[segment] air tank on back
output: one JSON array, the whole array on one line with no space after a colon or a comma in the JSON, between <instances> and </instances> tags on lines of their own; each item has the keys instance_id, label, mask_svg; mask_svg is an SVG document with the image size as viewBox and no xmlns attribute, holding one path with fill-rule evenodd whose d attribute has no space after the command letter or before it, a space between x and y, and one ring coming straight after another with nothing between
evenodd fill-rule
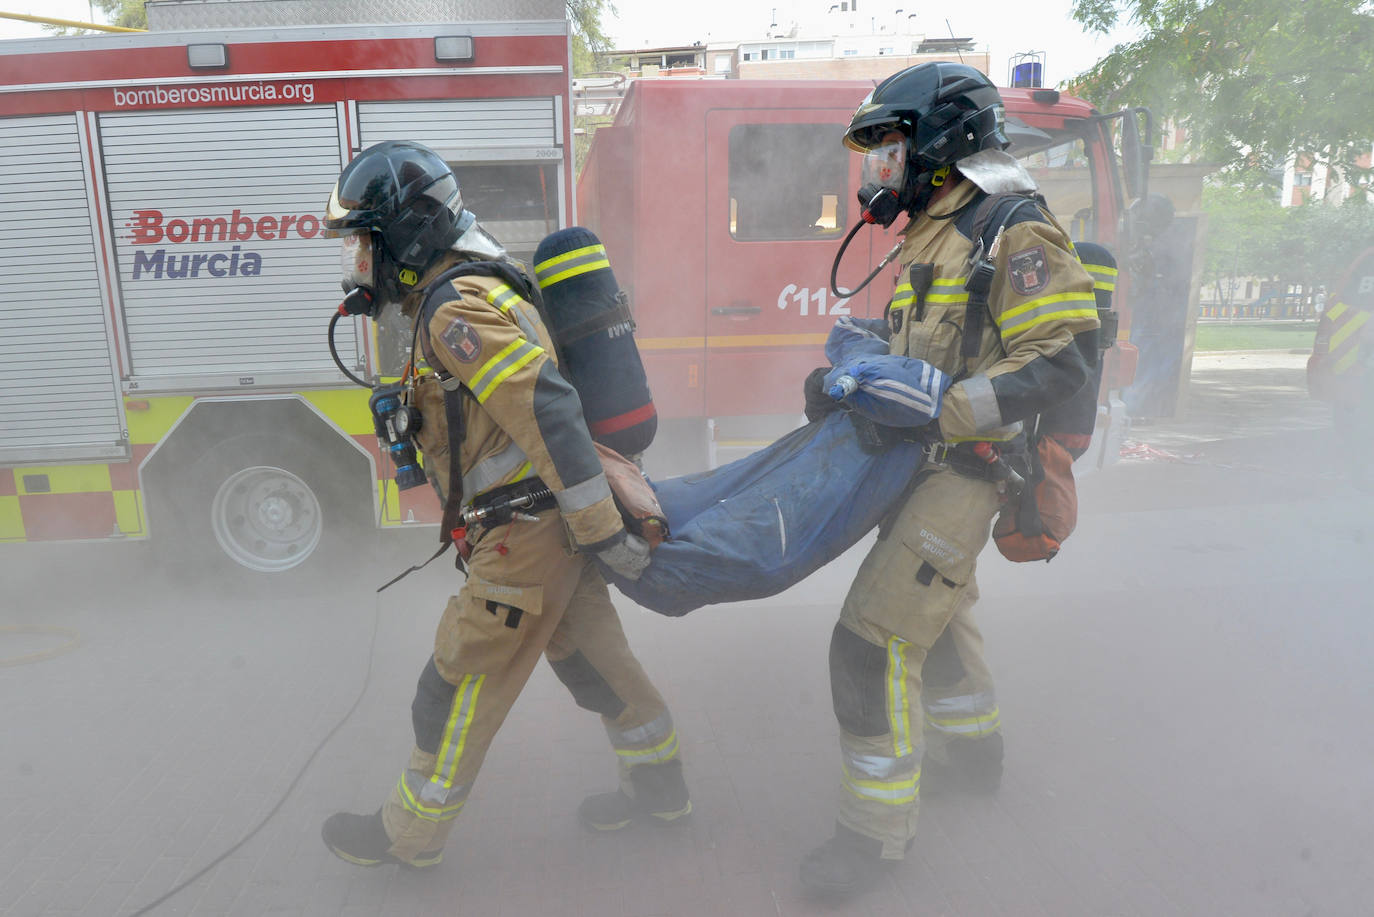
<instances>
[{"instance_id":1,"label":"air tank on back","mask_svg":"<svg viewBox=\"0 0 1374 917\"><path fill-rule=\"evenodd\" d=\"M635 327L627 298L615 279L604 247L596 235L583 227L572 227L548 235L537 248L534 259L536 281L543 296L547 320L560 352L560 371L577 390L593 439L625 456L637 456L649 447L657 429L657 416L633 334Z\"/></svg>"}]
</instances>

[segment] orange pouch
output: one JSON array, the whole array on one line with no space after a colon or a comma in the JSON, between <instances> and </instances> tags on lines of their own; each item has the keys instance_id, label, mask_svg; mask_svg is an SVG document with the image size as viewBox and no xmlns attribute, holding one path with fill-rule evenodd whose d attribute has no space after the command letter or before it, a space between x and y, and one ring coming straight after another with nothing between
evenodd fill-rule
<instances>
[{"instance_id":1,"label":"orange pouch","mask_svg":"<svg viewBox=\"0 0 1374 917\"><path fill-rule=\"evenodd\" d=\"M1063 542L1075 529L1077 516L1077 499L1070 452L1051 434L1040 436L1031 455L1031 467L1025 488L1015 502L1009 501L1000 514L993 529L993 539L1003 556L1015 562L1048 561L1058 553Z\"/></svg>"}]
</instances>

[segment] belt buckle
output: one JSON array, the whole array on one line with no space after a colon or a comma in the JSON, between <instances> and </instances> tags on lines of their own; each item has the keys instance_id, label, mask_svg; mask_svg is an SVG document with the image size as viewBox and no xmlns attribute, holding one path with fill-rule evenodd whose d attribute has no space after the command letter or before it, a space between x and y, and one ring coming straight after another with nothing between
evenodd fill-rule
<instances>
[{"instance_id":1,"label":"belt buckle","mask_svg":"<svg viewBox=\"0 0 1374 917\"><path fill-rule=\"evenodd\" d=\"M941 441L927 444L923 450L927 462L935 464L945 464L951 448L949 444Z\"/></svg>"}]
</instances>

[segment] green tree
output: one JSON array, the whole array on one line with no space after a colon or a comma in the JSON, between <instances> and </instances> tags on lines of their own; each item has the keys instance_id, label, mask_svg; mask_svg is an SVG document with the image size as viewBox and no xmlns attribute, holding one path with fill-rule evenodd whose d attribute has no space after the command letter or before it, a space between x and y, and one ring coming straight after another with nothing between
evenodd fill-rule
<instances>
[{"instance_id":1,"label":"green tree","mask_svg":"<svg viewBox=\"0 0 1374 917\"><path fill-rule=\"evenodd\" d=\"M1271 192L1237 185L1217 183L1204 186L1202 208L1206 214L1208 239L1203 276L1216 285L1222 305L1233 303L1233 281L1243 277L1273 279L1274 257L1285 241L1285 211Z\"/></svg>"},{"instance_id":2,"label":"green tree","mask_svg":"<svg viewBox=\"0 0 1374 917\"><path fill-rule=\"evenodd\" d=\"M610 0L565 0L569 20L572 24L572 60L574 76L586 76L604 69L604 56L611 48L611 43L601 24L603 14L609 12L613 17L618 12ZM574 115L574 170L579 174L589 152L593 136L599 127L609 123L610 118Z\"/></svg>"},{"instance_id":3,"label":"green tree","mask_svg":"<svg viewBox=\"0 0 1374 917\"><path fill-rule=\"evenodd\" d=\"M106 24L137 29L147 29L146 0L89 0L92 11L99 10L103 15L103 19ZM44 26L47 30L59 35L87 34L94 30L80 29L58 26ZM91 22L99 21L92 17Z\"/></svg>"},{"instance_id":4,"label":"green tree","mask_svg":"<svg viewBox=\"0 0 1374 917\"><path fill-rule=\"evenodd\" d=\"M567 14L573 28L572 42L574 76L581 76L601 69L600 58L611 49L610 40L603 30L601 22L603 14L609 12L613 17L618 12L610 0L566 0Z\"/></svg>"},{"instance_id":5,"label":"green tree","mask_svg":"<svg viewBox=\"0 0 1374 917\"><path fill-rule=\"evenodd\" d=\"M1118 46L1089 71L1072 82L1072 90L1106 110L1133 103L1149 106L1160 118L1171 118L1185 129L1193 152L1234 174L1259 173L1283 164L1292 155L1308 152L1347 180L1369 176L1367 157L1374 142L1374 92L1369 91L1369 73L1374 70L1374 4L1360 0L1074 0L1072 16L1091 31L1106 32L1124 18L1140 26L1142 38Z\"/></svg>"}]
</instances>

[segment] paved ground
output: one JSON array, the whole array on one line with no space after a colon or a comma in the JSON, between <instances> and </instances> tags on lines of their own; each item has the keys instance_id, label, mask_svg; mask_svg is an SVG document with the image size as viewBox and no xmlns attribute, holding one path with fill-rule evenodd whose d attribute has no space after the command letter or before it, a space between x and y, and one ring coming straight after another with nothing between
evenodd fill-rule
<instances>
[{"instance_id":1,"label":"paved ground","mask_svg":"<svg viewBox=\"0 0 1374 917\"><path fill-rule=\"evenodd\" d=\"M547 669L539 670L502 731L437 875L356 869L328 855L317 836L328 812L376 806L409 749L409 698L453 571L435 565L373 601L372 588L401 566L404 543L380 539L366 558L342 558L332 581L253 591L172 588L161 579L145 545L18 546L0 553L4 590L0 626L45 625L74 629L82 643L64 654L0 671L0 914L126 916L202 868L263 820L368 682L361 703L257 837L153 913L161 915L625 915L929 914L934 915L1353 915L1374 913L1374 737L1372 509L1345 486L1322 408L1303 397L1299 356L1197 358L1187 415L1136 430L1137 457L1083 480L1081 529L1053 565L1019 566L984 557L982 618L999 684L1008 751L1008 774L998 797L927 799L913 856L872 894L843 909L804 900L794 874L798 856L829 832L837 763L825 670L828 633L859 554L851 553L784 596L670 620L625 607L631 639L675 709L697 807L691 825L594 839L579 831L571 815L581 795L609 787L614 773L596 718L575 708ZM11 658L56 647L66 637L0 631L0 656Z\"/></svg>"}]
</instances>

